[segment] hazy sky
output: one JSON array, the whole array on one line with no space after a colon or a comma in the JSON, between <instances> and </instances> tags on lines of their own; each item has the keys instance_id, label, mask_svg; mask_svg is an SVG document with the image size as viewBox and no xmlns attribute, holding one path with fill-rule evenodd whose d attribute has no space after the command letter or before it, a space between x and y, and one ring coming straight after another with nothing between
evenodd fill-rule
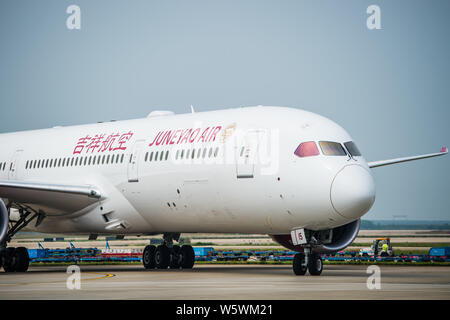
<instances>
[{"instance_id":1,"label":"hazy sky","mask_svg":"<svg viewBox=\"0 0 450 320\"><path fill-rule=\"evenodd\" d=\"M450 78L450 0L418 1L366 1L236 0L132 1L73 0L35 1L0 0L0 132L144 117L154 109L165 109L180 113L189 112L191 103L199 111L250 105L276 105L300 108L324 115L347 129L368 161L440 151L441 146L450 146ZM411 219L449 219L450 156L373 169L378 191L374 208L364 217L370 219L390 218L394 215L406 215ZM369 30L366 25L367 6L377 4L381 10L381 30ZM74 4L81 8L81 30L69 30L66 25L67 7Z\"/></svg>"}]
</instances>

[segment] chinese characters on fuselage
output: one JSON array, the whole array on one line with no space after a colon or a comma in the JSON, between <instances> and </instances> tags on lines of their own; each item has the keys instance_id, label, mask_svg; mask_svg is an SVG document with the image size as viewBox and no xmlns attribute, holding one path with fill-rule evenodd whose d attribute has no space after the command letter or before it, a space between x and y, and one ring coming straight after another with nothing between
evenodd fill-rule
<instances>
[{"instance_id":1,"label":"chinese characters on fuselage","mask_svg":"<svg viewBox=\"0 0 450 320\"><path fill-rule=\"evenodd\" d=\"M103 133L101 134L96 134L92 136L88 135L79 139L77 144L74 149L73 154L92 153L99 153L111 151L125 151L127 148L127 143L133 135L132 131L123 134L117 133L113 133L108 135Z\"/></svg>"}]
</instances>

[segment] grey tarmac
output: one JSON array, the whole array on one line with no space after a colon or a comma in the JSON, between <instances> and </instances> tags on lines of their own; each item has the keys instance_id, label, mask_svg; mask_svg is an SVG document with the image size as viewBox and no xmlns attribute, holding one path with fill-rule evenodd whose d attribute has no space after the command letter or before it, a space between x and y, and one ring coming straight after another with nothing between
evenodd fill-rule
<instances>
[{"instance_id":1,"label":"grey tarmac","mask_svg":"<svg viewBox=\"0 0 450 320\"><path fill-rule=\"evenodd\" d=\"M56 266L46 267L31 266L27 273L8 273L0 272L0 299L105 299L208 300L212 299L235 300L253 300L358 299L450 299L450 267L438 266L381 266L381 289L367 289L367 279L371 274L367 274L367 266L344 265L325 265L321 276L295 276L290 265L199 265L190 270L146 270L140 265L127 265L95 266L81 266L81 290L68 290L66 283L69 275L66 271L67 267Z\"/></svg>"}]
</instances>

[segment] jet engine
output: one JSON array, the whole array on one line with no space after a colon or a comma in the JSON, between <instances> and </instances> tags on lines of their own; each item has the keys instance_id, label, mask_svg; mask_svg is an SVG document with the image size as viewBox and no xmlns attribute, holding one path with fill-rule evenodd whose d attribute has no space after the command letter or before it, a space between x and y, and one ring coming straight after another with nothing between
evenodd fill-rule
<instances>
[{"instance_id":1,"label":"jet engine","mask_svg":"<svg viewBox=\"0 0 450 320\"><path fill-rule=\"evenodd\" d=\"M0 198L0 243L3 243L6 237L8 229L9 217L8 211L3 201Z\"/></svg>"},{"instance_id":2,"label":"jet engine","mask_svg":"<svg viewBox=\"0 0 450 320\"><path fill-rule=\"evenodd\" d=\"M360 218L348 224L331 229L318 231L309 230L305 230L305 235L308 242L307 245L311 247L313 253L333 253L342 250L351 244L358 234L360 227ZM270 235L272 239L281 245L291 250L303 253L305 245L293 245L290 235Z\"/></svg>"}]
</instances>

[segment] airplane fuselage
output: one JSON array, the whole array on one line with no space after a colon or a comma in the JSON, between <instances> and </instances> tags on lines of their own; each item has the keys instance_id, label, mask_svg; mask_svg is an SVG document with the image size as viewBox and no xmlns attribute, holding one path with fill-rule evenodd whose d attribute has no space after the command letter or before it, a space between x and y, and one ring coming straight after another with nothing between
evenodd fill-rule
<instances>
[{"instance_id":1,"label":"airplane fuselage","mask_svg":"<svg viewBox=\"0 0 450 320\"><path fill-rule=\"evenodd\" d=\"M375 190L369 167L362 156L354 156L345 148L345 154L326 155L320 142L335 142L342 145L353 140L344 129L324 117L297 109L277 107L251 107L177 115L158 113L143 119L12 133L0 135L0 180L24 181L96 186L102 196L97 202L77 211L52 207L40 206L47 216L35 230L43 232L114 234L145 234L175 232L288 234L295 228L322 230L338 227L357 220L368 211L374 202ZM300 157L294 153L303 142L315 142L319 154Z\"/></svg>"}]
</instances>

